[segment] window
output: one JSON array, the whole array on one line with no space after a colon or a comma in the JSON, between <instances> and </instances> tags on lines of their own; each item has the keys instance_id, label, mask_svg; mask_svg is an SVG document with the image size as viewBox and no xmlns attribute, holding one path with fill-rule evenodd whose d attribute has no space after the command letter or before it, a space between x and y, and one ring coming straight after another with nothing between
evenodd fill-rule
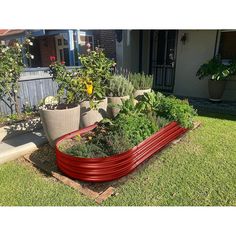
<instances>
[{"instance_id":1,"label":"window","mask_svg":"<svg viewBox=\"0 0 236 236\"><path fill-rule=\"evenodd\" d=\"M220 42L219 49L219 53L222 60L229 60L236 59L236 31L224 31L226 32L221 32Z\"/></svg>"},{"instance_id":2,"label":"window","mask_svg":"<svg viewBox=\"0 0 236 236\"><path fill-rule=\"evenodd\" d=\"M81 54L85 54L87 53L86 49L87 51L87 46L86 48L87 43L90 43L91 47L91 50L94 50L94 39L93 35L86 35L81 33L79 37L80 51Z\"/></svg>"}]
</instances>

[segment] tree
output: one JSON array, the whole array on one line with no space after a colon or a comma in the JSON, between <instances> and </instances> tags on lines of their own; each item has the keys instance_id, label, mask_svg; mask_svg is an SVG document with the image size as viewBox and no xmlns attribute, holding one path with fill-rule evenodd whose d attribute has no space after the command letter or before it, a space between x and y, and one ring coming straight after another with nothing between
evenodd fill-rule
<instances>
[{"instance_id":1,"label":"tree","mask_svg":"<svg viewBox=\"0 0 236 236\"><path fill-rule=\"evenodd\" d=\"M25 65L23 61L23 52L27 59L33 59L33 55L29 54L29 46L32 46L33 44L29 38L26 38L23 43L20 43L16 40L15 42L8 46L0 44L0 98L10 109L12 115L14 112L14 108L16 113L20 113L18 93L19 87L19 83L18 83L20 76L21 72L22 72Z\"/></svg>"}]
</instances>

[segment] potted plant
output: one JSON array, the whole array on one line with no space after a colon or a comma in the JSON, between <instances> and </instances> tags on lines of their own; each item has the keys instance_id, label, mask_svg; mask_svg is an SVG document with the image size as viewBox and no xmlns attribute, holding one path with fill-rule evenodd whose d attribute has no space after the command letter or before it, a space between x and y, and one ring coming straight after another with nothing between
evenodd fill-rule
<instances>
[{"instance_id":1,"label":"potted plant","mask_svg":"<svg viewBox=\"0 0 236 236\"><path fill-rule=\"evenodd\" d=\"M127 78L126 78L122 75L113 75L109 80L108 84L107 93L108 104L107 111L109 118L113 118L119 113L120 109L117 105L122 105L122 101L129 99L134 89L133 85L129 82Z\"/></svg>"},{"instance_id":2,"label":"potted plant","mask_svg":"<svg viewBox=\"0 0 236 236\"><path fill-rule=\"evenodd\" d=\"M51 57L53 63L49 66L50 70L50 74L52 75L52 79L56 81L58 85L57 97L49 96L44 99L40 105L39 110L40 116L45 133L50 145L54 147L56 139L65 134L79 129L80 125L80 107L79 102L82 100L81 96L82 85L79 77L77 71L68 71L63 63L55 62L55 57Z\"/></svg>"},{"instance_id":3,"label":"potted plant","mask_svg":"<svg viewBox=\"0 0 236 236\"><path fill-rule=\"evenodd\" d=\"M208 78L208 85L209 99L212 101L221 101L225 88L227 80L231 77L230 76L234 75L236 71L236 63L232 62L227 64L223 64L219 58L214 58L207 62L202 65L201 65L196 74L199 79Z\"/></svg>"},{"instance_id":4,"label":"potted plant","mask_svg":"<svg viewBox=\"0 0 236 236\"><path fill-rule=\"evenodd\" d=\"M107 110L107 98L105 97L105 93L109 78L111 77L112 69L115 65L114 61L107 58L106 57L102 49L97 47L94 51L90 51L90 44L88 44L87 54L81 55L79 57L82 66L79 70L80 77L82 82L83 90L82 88L83 96L83 100L80 104L81 108L81 127L86 127L100 121L106 116Z\"/></svg>"},{"instance_id":5,"label":"potted plant","mask_svg":"<svg viewBox=\"0 0 236 236\"><path fill-rule=\"evenodd\" d=\"M151 90L153 83L153 76L151 75L146 75L143 73L130 73L128 77L129 81L133 84L134 88L134 98L135 98L139 101L144 94L144 93L151 92Z\"/></svg>"}]
</instances>

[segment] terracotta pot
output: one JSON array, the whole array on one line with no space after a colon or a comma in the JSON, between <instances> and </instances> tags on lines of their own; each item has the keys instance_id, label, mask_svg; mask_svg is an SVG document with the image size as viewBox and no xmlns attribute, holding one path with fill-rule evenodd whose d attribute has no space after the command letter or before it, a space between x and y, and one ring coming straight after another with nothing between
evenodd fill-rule
<instances>
[{"instance_id":1,"label":"terracotta pot","mask_svg":"<svg viewBox=\"0 0 236 236\"><path fill-rule=\"evenodd\" d=\"M221 101L225 88L226 84L227 81L225 80L213 80L209 79L208 81L208 85L209 99L212 101Z\"/></svg>"},{"instance_id":2,"label":"terracotta pot","mask_svg":"<svg viewBox=\"0 0 236 236\"><path fill-rule=\"evenodd\" d=\"M100 101L97 107L97 109L92 109L91 110L89 101L84 101L80 103L81 110L80 111L80 124L81 128L83 128L91 125L102 120L103 118L107 117L107 98L104 99Z\"/></svg>"},{"instance_id":3,"label":"terracotta pot","mask_svg":"<svg viewBox=\"0 0 236 236\"><path fill-rule=\"evenodd\" d=\"M120 109L116 107L112 107L115 105L122 105L122 100L124 101L129 99L130 97L128 94L127 96L119 97L108 97L107 100L108 98L108 102L107 113L109 118L113 118L119 113Z\"/></svg>"},{"instance_id":4,"label":"terracotta pot","mask_svg":"<svg viewBox=\"0 0 236 236\"><path fill-rule=\"evenodd\" d=\"M136 90L134 93L134 97L136 100L140 100L144 94L145 93L151 92L151 89L147 89L143 90Z\"/></svg>"},{"instance_id":5,"label":"terracotta pot","mask_svg":"<svg viewBox=\"0 0 236 236\"><path fill-rule=\"evenodd\" d=\"M78 130L80 126L80 106L76 106L71 108L66 109L48 110L44 110L42 109L39 111L44 131L49 142L52 147L56 146L55 145L56 140L63 135L70 133L70 132Z\"/></svg>"}]
</instances>

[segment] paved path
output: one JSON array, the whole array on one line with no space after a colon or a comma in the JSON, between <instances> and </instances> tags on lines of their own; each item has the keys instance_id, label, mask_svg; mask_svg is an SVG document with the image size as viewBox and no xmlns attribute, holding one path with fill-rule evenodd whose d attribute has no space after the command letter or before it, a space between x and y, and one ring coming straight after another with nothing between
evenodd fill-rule
<instances>
[{"instance_id":1,"label":"paved path","mask_svg":"<svg viewBox=\"0 0 236 236\"><path fill-rule=\"evenodd\" d=\"M37 131L20 135L14 137L1 142L0 143L0 164L4 163L8 161L13 160L21 156L31 152L35 150L41 145L47 143L47 139L44 135L42 130L38 130L40 131Z\"/></svg>"},{"instance_id":2,"label":"paved path","mask_svg":"<svg viewBox=\"0 0 236 236\"><path fill-rule=\"evenodd\" d=\"M208 99L201 98L197 98L189 97L178 96L178 98L183 99L188 99L189 103L196 109L200 112L217 113L223 114L236 115L236 101L229 101L213 102Z\"/></svg>"}]
</instances>

